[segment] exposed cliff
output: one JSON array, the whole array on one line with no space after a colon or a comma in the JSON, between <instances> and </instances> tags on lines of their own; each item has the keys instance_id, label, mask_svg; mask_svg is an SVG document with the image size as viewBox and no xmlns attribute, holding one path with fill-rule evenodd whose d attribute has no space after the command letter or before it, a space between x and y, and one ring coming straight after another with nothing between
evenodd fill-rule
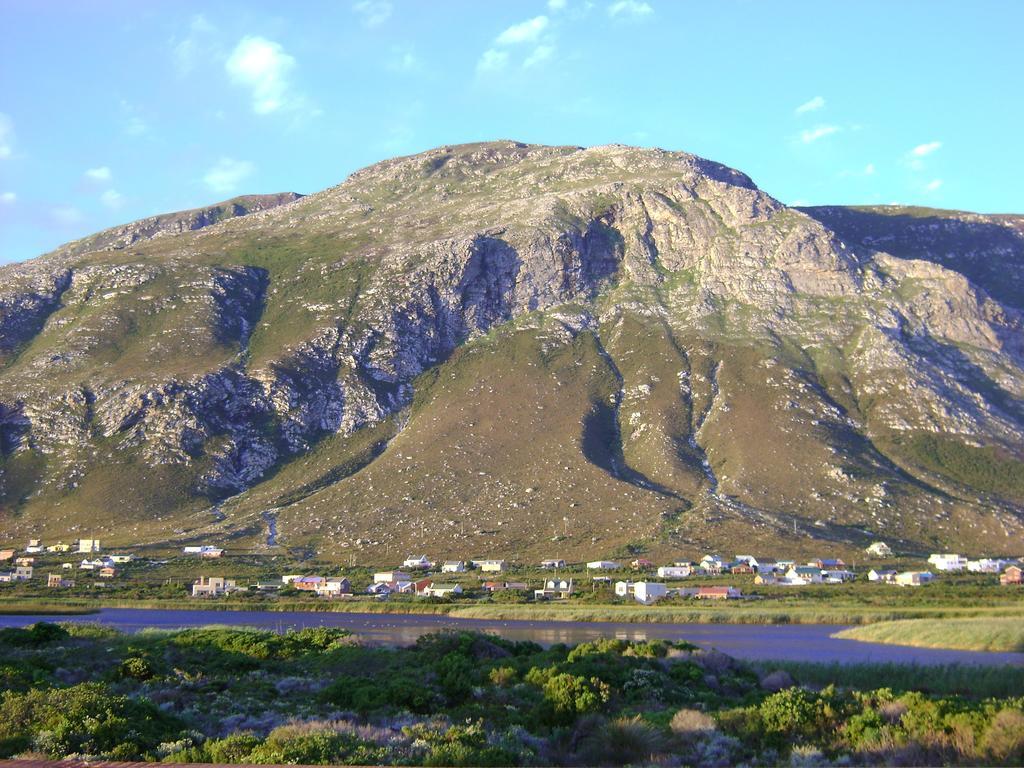
<instances>
[{"instance_id":1,"label":"exposed cliff","mask_svg":"<svg viewBox=\"0 0 1024 768\"><path fill-rule=\"evenodd\" d=\"M752 542L807 550L823 539L850 549L881 534L912 547L952 545L1019 549L1024 495L1024 336L1019 301L1023 237L1018 219L975 216L917 234L918 219L889 217L873 230L869 214L848 209L791 210L763 192L741 173L688 154L623 147L542 147L500 142L442 148L364 168L341 185L310 196L272 196L227 218L224 207L153 218L81 241L31 263L7 267L0 295L0 434L4 528L15 534L85 525L105 535L148 539L225 529L254 542L271 513L282 545L380 552L421 544L444 552L537 551L557 532L560 551L585 555L632 544L663 550ZM984 253L998 253L1006 266L1003 283L990 279Z\"/></svg>"}]
</instances>

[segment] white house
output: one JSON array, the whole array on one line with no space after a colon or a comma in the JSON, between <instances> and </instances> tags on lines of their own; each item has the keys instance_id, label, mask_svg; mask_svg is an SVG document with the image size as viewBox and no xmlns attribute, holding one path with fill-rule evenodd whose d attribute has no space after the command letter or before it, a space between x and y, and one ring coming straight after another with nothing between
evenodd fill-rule
<instances>
[{"instance_id":1,"label":"white house","mask_svg":"<svg viewBox=\"0 0 1024 768\"><path fill-rule=\"evenodd\" d=\"M13 572L12 577L14 581L23 581L30 580L33 576L33 566L23 566L17 566Z\"/></svg>"},{"instance_id":2,"label":"white house","mask_svg":"<svg viewBox=\"0 0 1024 768\"><path fill-rule=\"evenodd\" d=\"M78 543L78 553L95 553L101 550L100 539L80 539Z\"/></svg>"},{"instance_id":3,"label":"white house","mask_svg":"<svg viewBox=\"0 0 1024 768\"><path fill-rule=\"evenodd\" d=\"M981 559L968 561L966 567L969 572L980 573L1000 573L1008 563L1008 560L983 558Z\"/></svg>"},{"instance_id":4,"label":"white house","mask_svg":"<svg viewBox=\"0 0 1024 768\"><path fill-rule=\"evenodd\" d=\"M928 562L940 571L953 572L965 570L967 566L967 558L961 555L950 553L937 553L929 555Z\"/></svg>"},{"instance_id":5,"label":"white house","mask_svg":"<svg viewBox=\"0 0 1024 768\"><path fill-rule=\"evenodd\" d=\"M618 581L615 586L616 595L622 597L633 597L636 601L646 605L651 605L668 594L668 589L665 584L657 582L640 582Z\"/></svg>"},{"instance_id":6,"label":"white house","mask_svg":"<svg viewBox=\"0 0 1024 768\"><path fill-rule=\"evenodd\" d=\"M621 564L613 561L604 561L601 560L597 561L591 561L586 564L586 568L589 570L617 570L622 568Z\"/></svg>"},{"instance_id":7,"label":"white house","mask_svg":"<svg viewBox=\"0 0 1024 768\"><path fill-rule=\"evenodd\" d=\"M122 564L132 562L134 556L130 554L113 554L109 556L110 562L117 564Z\"/></svg>"},{"instance_id":8,"label":"white house","mask_svg":"<svg viewBox=\"0 0 1024 768\"><path fill-rule=\"evenodd\" d=\"M868 580L872 582L895 583L897 572L894 570L881 570L871 569L868 574Z\"/></svg>"},{"instance_id":9,"label":"white house","mask_svg":"<svg viewBox=\"0 0 1024 768\"><path fill-rule=\"evenodd\" d=\"M30 539L27 547L26 545L25 552L28 553L42 553L46 548L42 545L41 540L35 539Z\"/></svg>"},{"instance_id":10,"label":"white house","mask_svg":"<svg viewBox=\"0 0 1024 768\"><path fill-rule=\"evenodd\" d=\"M432 566L432 562L424 555L419 556L412 556L406 559L403 563L403 568L414 569L428 569Z\"/></svg>"},{"instance_id":11,"label":"white house","mask_svg":"<svg viewBox=\"0 0 1024 768\"><path fill-rule=\"evenodd\" d=\"M550 579L545 582L544 588L534 590L534 595L535 599L567 599L571 596L573 589L573 579Z\"/></svg>"},{"instance_id":12,"label":"white house","mask_svg":"<svg viewBox=\"0 0 1024 768\"><path fill-rule=\"evenodd\" d=\"M463 590L461 586L457 584L445 583L436 583L428 586L422 592L423 595L433 597L442 597L462 594Z\"/></svg>"},{"instance_id":13,"label":"white house","mask_svg":"<svg viewBox=\"0 0 1024 768\"><path fill-rule=\"evenodd\" d=\"M823 579L821 569L815 566L793 566L785 573L785 581L791 584L798 584L802 582L803 584L822 583Z\"/></svg>"},{"instance_id":14,"label":"white house","mask_svg":"<svg viewBox=\"0 0 1024 768\"><path fill-rule=\"evenodd\" d=\"M82 570L95 570L104 566L105 562L101 559L83 559L80 564L79 568Z\"/></svg>"},{"instance_id":15,"label":"white house","mask_svg":"<svg viewBox=\"0 0 1024 768\"><path fill-rule=\"evenodd\" d=\"M700 568L706 572L712 574L717 574L721 572L725 566L724 560L721 556L714 554L708 554L703 557L700 562Z\"/></svg>"},{"instance_id":16,"label":"white house","mask_svg":"<svg viewBox=\"0 0 1024 768\"><path fill-rule=\"evenodd\" d=\"M472 562L483 572L502 572L506 570L507 566L506 561L502 559L487 559Z\"/></svg>"},{"instance_id":17,"label":"white house","mask_svg":"<svg viewBox=\"0 0 1024 768\"><path fill-rule=\"evenodd\" d=\"M221 577L202 576L192 584L192 597L209 596L217 596L222 595L237 589L236 582L233 580Z\"/></svg>"},{"instance_id":18,"label":"white house","mask_svg":"<svg viewBox=\"0 0 1024 768\"><path fill-rule=\"evenodd\" d=\"M890 547L884 542L880 541L873 543L866 548L865 551L869 556L881 558L885 558L893 556L893 553Z\"/></svg>"},{"instance_id":19,"label":"white house","mask_svg":"<svg viewBox=\"0 0 1024 768\"><path fill-rule=\"evenodd\" d=\"M400 571L388 571L384 572L378 572L374 574L373 581L377 583L406 582L411 581L411 576L407 573Z\"/></svg>"},{"instance_id":20,"label":"white house","mask_svg":"<svg viewBox=\"0 0 1024 768\"><path fill-rule=\"evenodd\" d=\"M662 566L657 569L657 574L658 578L676 579L689 577L692 573L692 569L690 565L684 565L682 566L675 565L671 566Z\"/></svg>"},{"instance_id":21,"label":"white house","mask_svg":"<svg viewBox=\"0 0 1024 768\"><path fill-rule=\"evenodd\" d=\"M566 563L564 559L546 559L541 561L540 567L546 569L557 569L566 567Z\"/></svg>"},{"instance_id":22,"label":"white house","mask_svg":"<svg viewBox=\"0 0 1024 768\"><path fill-rule=\"evenodd\" d=\"M461 573L466 571L466 565L464 561L445 561L442 566L441 573Z\"/></svg>"},{"instance_id":23,"label":"white house","mask_svg":"<svg viewBox=\"0 0 1024 768\"><path fill-rule=\"evenodd\" d=\"M210 545L201 545L199 546L187 546L183 548L183 554L190 555L197 555L204 558L218 558L223 555L224 549Z\"/></svg>"},{"instance_id":24,"label":"white house","mask_svg":"<svg viewBox=\"0 0 1024 768\"><path fill-rule=\"evenodd\" d=\"M904 572L897 575L893 583L900 586L920 586L928 583L935 579L933 574L929 572Z\"/></svg>"},{"instance_id":25,"label":"white house","mask_svg":"<svg viewBox=\"0 0 1024 768\"><path fill-rule=\"evenodd\" d=\"M822 571L822 578L825 583L843 583L855 580L855 573L846 569L839 569L832 568Z\"/></svg>"},{"instance_id":26,"label":"white house","mask_svg":"<svg viewBox=\"0 0 1024 768\"><path fill-rule=\"evenodd\" d=\"M351 596L352 591L349 579L342 577L327 577L323 582L316 586L314 590L318 596L329 597Z\"/></svg>"}]
</instances>

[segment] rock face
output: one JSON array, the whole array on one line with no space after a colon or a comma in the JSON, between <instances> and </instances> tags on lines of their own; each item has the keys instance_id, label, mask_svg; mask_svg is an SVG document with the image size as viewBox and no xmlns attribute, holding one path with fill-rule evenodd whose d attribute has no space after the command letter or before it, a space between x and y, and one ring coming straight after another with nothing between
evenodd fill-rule
<instances>
[{"instance_id":1,"label":"rock face","mask_svg":"<svg viewBox=\"0 0 1024 768\"><path fill-rule=\"evenodd\" d=\"M204 210L155 217L79 241L29 263L6 267L0 291L0 502L4 530L16 535L85 526L108 537L151 541L224 532L256 543L268 518L276 524L275 544L379 553L417 544L446 552L541 551L555 534L560 552L591 556L625 547L653 551L757 543L798 550L855 547L881 536L912 550L943 545L1019 550L1024 496L1024 323L1021 312L1024 229L1021 218L892 209L788 209L735 170L683 153L621 147L543 147L503 142L442 148L377 164L318 194L242 198Z\"/></svg>"}]
</instances>

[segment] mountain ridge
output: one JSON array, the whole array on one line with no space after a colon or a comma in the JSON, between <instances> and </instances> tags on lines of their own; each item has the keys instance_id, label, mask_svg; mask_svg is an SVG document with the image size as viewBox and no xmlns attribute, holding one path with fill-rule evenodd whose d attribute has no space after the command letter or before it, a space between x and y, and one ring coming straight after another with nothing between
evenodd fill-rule
<instances>
[{"instance_id":1,"label":"mountain ridge","mask_svg":"<svg viewBox=\"0 0 1024 768\"><path fill-rule=\"evenodd\" d=\"M64 248L36 262L5 268L7 286L0 296L0 431L4 528L12 534L83 526L144 540L222 535L258 548L270 517L285 547L377 557L413 545L456 554L468 547L537 554L553 547L582 556L629 550L666 551L753 541L793 551L827 546L851 550L880 535L910 547L1019 545L1024 489L1016 479L1022 444L1021 217L936 214L929 218L837 207L792 209L765 194L743 173L686 153L624 147L539 147L509 141L443 147L369 166L335 187L216 224L97 251Z\"/></svg>"}]
</instances>

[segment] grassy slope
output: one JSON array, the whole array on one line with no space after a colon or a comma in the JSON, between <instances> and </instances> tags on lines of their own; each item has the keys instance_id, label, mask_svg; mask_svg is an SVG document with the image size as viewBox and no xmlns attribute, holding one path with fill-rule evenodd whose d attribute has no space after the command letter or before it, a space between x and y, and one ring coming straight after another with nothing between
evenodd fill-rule
<instances>
[{"instance_id":1,"label":"grassy slope","mask_svg":"<svg viewBox=\"0 0 1024 768\"><path fill-rule=\"evenodd\" d=\"M837 637L861 641L934 648L945 648L988 651L1024 651L1024 621L1019 617L988 617L983 620L975 619L912 620L885 622L845 630L837 633Z\"/></svg>"}]
</instances>

